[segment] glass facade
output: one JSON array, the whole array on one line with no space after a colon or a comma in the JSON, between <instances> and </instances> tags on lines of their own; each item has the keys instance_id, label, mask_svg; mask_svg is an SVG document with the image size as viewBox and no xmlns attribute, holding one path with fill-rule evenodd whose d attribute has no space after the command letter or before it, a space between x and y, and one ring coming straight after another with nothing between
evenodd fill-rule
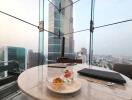
<instances>
[{"instance_id":1,"label":"glass facade","mask_svg":"<svg viewBox=\"0 0 132 100\"><path fill-rule=\"evenodd\" d=\"M14 60L18 62L21 70L25 70L26 63L25 65L26 58L26 53L25 48L13 47L8 47L8 61L13 60Z\"/></svg>"},{"instance_id":2,"label":"glass facade","mask_svg":"<svg viewBox=\"0 0 132 100\"><path fill-rule=\"evenodd\" d=\"M48 52L57 52L61 49L60 46L61 45L53 44L54 45L50 44L48 47Z\"/></svg>"},{"instance_id":3,"label":"glass facade","mask_svg":"<svg viewBox=\"0 0 132 100\"><path fill-rule=\"evenodd\" d=\"M3 48L0 48L0 64L1 64L3 60L4 62L4 52Z\"/></svg>"},{"instance_id":4,"label":"glass facade","mask_svg":"<svg viewBox=\"0 0 132 100\"><path fill-rule=\"evenodd\" d=\"M0 48L0 65L4 65L3 60L4 62L4 48ZM4 77L4 72L0 72L0 78Z\"/></svg>"},{"instance_id":5,"label":"glass facade","mask_svg":"<svg viewBox=\"0 0 132 100\"><path fill-rule=\"evenodd\" d=\"M0 58L2 65L5 61L6 62L13 60L18 62L19 64L19 66L21 70L25 70L26 62L26 52L25 48L15 47L14 47L6 46L8 47L4 47L0 49L1 55L0 53Z\"/></svg>"},{"instance_id":6,"label":"glass facade","mask_svg":"<svg viewBox=\"0 0 132 100\"><path fill-rule=\"evenodd\" d=\"M58 36L51 34L49 34L48 43L48 63L52 63L56 62L56 60L59 56L60 58L61 52L61 40ZM58 35L59 35L59 31L61 34L60 26L61 28L61 26L60 12L57 10L60 8L61 0L54 0L54 3L58 9L54 9L54 11L52 11L52 13L54 16L53 15L54 19L55 20L51 20L54 22L54 26L51 28L54 28L54 33Z\"/></svg>"},{"instance_id":7,"label":"glass facade","mask_svg":"<svg viewBox=\"0 0 132 100\"><path fill-rule=\"evenodd\" d=\"M51 63L51 61L55 62L57 58L61 57L62 47L62 39L63 35L65 38L65 54L64 56L72 58L74 54L73 51L74 53L73 47L74 49L73 37L69 37L73 35L65 36L64 36L64 34L70 32L74 32L71 30L73 27L73 22L72 22L69 20L67 20L72 18L72 7L71 5L70 9L66 10L62 10L62 11L58 9L64 8L62 7L65 6L66 3L71 3L71 1L69 0L70 1L60 0L53 0L53 4L54 2L55 7L51 4L49 8L49 10L52 10L49 13L49 28L54 31L52 32L58 35L60 35L60 37L52 34L50 32L48 35L48 61L50 61L49 63ZM65 14L67 11L67 15ZM52 22L53 24L53 25L51 24ZM50 16L53 15L52 17ZM67 18L68 17L70 18Z\"/></svg>"}]
</instances>

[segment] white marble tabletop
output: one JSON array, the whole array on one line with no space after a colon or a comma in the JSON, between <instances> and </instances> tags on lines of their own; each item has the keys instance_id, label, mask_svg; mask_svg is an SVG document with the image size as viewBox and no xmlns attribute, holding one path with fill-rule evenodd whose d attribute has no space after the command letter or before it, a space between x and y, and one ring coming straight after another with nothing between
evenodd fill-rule
<instances>
[{"instance_id":1,"label":"white marble tabletop","mask_svg":"<svg viewBox=\"0 0 132 100\"><path fill-rule=\"evenodd\" d=\"M43 81L40 82L39 79L38 75L39 75L38 71L38 67L34 67L23 72L23 74L22 72L18 78L18 85L23 92L28 95L37 100L132 100L132 80L131 80L127 77L123 75L122 76L126 79L127 83L124 85L115 84L111 86L108 86L107 84L108 82L101 80L88 77L82 76L77 73L78 70L85 68L89 68L89 66L85 64L78 64L74 66L73 66L75 74L75 78L79 79L80 82L81 80L81 89L78 91L74 93L68 94L63 94L55 93L51 91L47 88L47 80L46 82L47 76L47 70L53 73L56 73L57 69L56 68L52 68L46 67L49 65L43 65ZM91 66L90 68L101 70L111 71L112 70L101 68L102 67Z\"/></svg>"}]
</instances>

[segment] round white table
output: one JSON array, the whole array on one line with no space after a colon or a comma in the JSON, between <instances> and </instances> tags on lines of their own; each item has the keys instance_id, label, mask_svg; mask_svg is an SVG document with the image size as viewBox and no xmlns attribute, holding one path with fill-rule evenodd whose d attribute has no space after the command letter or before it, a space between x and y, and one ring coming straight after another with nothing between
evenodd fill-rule
<instances>
[{"instance_id":1,"label":"round white table","mask_svg":"<svg viewBox=\"0 0 132 100\"><path fill-rule=\"evenodd\" d=\"M128 82L124 85L115 84L112 86L107 86L106 83L108 82L101 80L88 77L82 76L76 73L79 70L85 68L89 68L88 65L84 64L79 64L74 66L74 69L77 79L78 77L81 82L81 89L78 91L74 93L70 94L61 94L55 93L49 90L47 87L46 83L47 69L54 73L57 71L53 71L54 68L51 67L52 70L49 69L50 68L46 66L48 65L43 65L43 82L39 82L38 75L38 67L34 67L23 72L23 74L22 72L18 78L18 85L23 92L28 95L37 100L132 100L132 80L123 75L122 75L125 79ZM91 68L99 70L106 70L110 71L110 70L94 66L91 67Z\"/></svg>"}]
</instances>

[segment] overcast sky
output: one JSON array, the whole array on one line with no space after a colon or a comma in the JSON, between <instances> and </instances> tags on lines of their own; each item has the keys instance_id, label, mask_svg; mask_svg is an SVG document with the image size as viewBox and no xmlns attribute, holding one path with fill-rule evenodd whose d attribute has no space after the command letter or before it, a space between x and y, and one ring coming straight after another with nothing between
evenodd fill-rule
<instances>
[{"instance_id":1,"label":"overcast sky","mask_svg":"<svg viewBox=\"0 0 132 100\"><path fill-rule=\"evenodd\" d=\"M121 24L103 28L97 29L94 32L94 54L104 54L121 55L132 56L132 45L131 47L132 39L132 22L128 22L128 23ZM38 43L38 30L37 28L24 23L17 20L9 17L0 13L0 46L6 45L23 47L37 51ZM94 22L95 26L98 26L111 23L128 19L132 19L132 14L131 12L132 8L131 3L132 5L132 0L96 0L95 7L95 15ZM8 13L25 20L32 23L36 25L38 25L38 1L40 0L0 0L0 10ZM80 0L79 2L74 5L73 17L74 25L74 31L85 29L89 28L90 14L90 6L91 0ZM74 34L75 46L75 51L79 51L81 47L89 48L89 31L85 31L87 32L83 32ZM45 17L44 15L45 21L45 28L48 29L48 0L45 0L45 13L44 11ZM45 31L45 49L47 52L47 34Z\"/></svg>"}]
</instances>

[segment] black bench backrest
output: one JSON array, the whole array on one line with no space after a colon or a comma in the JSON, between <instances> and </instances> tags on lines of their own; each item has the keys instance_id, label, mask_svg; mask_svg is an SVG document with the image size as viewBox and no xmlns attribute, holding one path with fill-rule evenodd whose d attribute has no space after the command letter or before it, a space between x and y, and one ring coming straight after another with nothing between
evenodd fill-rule
<instances>
[{"instance_id":1,"label":"black bench backrest","mask_svg":"<svg viewBox=\"0 0 132 100\"><path fill-rule=\"evenodd\" d=\"M62 58L58 58L56 62L59 63L82 63L82 60L80 59L73 59L61 57Z\"/></svg>"},{"instance_id":2,"label":"black bench backrest","mask_svg":"<svg viewBox=\"0 0 132 100\"><path fill-rule=\"evenodd\" d=\"M123 74L132 79L132 65L124 64L114 64L113 70L114 70Z\"/></svg>"}]
</instances>

